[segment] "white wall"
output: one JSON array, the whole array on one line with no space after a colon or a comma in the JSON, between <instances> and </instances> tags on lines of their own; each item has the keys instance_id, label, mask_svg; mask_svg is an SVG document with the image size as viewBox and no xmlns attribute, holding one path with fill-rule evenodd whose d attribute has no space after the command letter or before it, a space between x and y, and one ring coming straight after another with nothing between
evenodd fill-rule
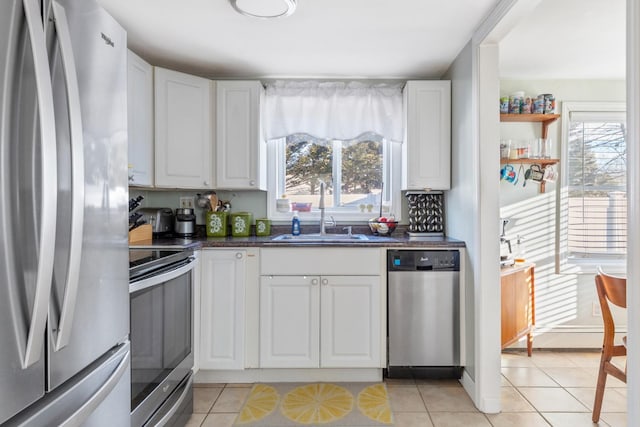
<instances>
[{"instance_id":1,"label":"white wall","mask_svg":"<svg viewBox=\"0 0 640 427\"><path fill-rule=\"evenodd\" d=\"M476 239L477 225L469 218L475 218L477 210L477 199L472 196L477 194L478 170L473 157L468 154L474 149L475 129L472 118L473 110L470 100L473 94L472 75L472 46L470 42L458 56L443 78L451 80L452 96L451 163L451 177L452 181L451 190L447 193L445 198L447 215L446 230L446 235L466 242L466 271L464 287L466 294L466 362L466 370L471 378L475 379L475 303L474 279L477 260Z\"/></svg>"},{"instance_id":2,"label":"white wall","mask_svg":"<svg viewBox=\"0 0 640 427\"><path fill-rule=\"evenodd\" d=\"M485 170L497 169L499 159L491 151L481 149L486 140L494 141L499 133L497 112L486 100L497 98L499 88L497 74L497 45L478 46L471 41L461 52L445 75L452 83L452 187L447 196L448 235L465 241L468 255L466 264L465 287L467 298L467 365L462 384L481 411L492 413L500 411L500 378L499 285L497 232L498 202L498 183L493 174L486 175ZM493 116L493 120L486 120L485 114ZM478 81L484 81L484 87L479 87Z\"/></svg>"},{"instance_id":3,"label":"white wall","mask_svg":"<svg viewBox=\"0 0 640 427\"><path fill-rule=\"evenodd\" d=\"M535 291L536 295L536 328L534 347L555 348L599 348L602 344L602 322L601 315L593 315L593 304L598 302L592 273L586 274L555 274L556 216L556 184L548 183L544 194L539 193L539 186L531 181L523 188L521 179L517 187L505 181L500 182L500 216L512 219L506 230L513 244L517 233L525 237L524 245L527 251L528 260L536 263ZM522 89L528 96L535 96L541 93L553 93L557 101L557 112L561 111L562 101L625 101L625 84L624 80L501 80L500 96L506 96ZM532 123L501 123L501 139L529 140L540 136L541 125ZM553 158L560 158L561 118L549 126L549 136L553 141ZM626 324L626 314L619 310L616 314L616 321L622 332ZM514 346L521 347L525 346L524 340ZM499 150L497 142L494 150ZM560 170L560 164L555 169Z\"/></svg>"}]
</instances>

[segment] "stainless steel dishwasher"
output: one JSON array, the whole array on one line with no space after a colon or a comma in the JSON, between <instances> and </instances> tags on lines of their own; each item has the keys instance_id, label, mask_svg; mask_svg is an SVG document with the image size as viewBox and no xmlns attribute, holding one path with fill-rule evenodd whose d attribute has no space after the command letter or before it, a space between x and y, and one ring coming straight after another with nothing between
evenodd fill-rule
<instances>
[{"instance_id":1,"label":"stainless steel dishwasher","mask_svg":"<svg viewBox=\"0 0 640 427\"><path fill-rule=\"evenodd\" d=\"M421 377L440 378L451 377L460 378L462 370L460 366L460 324L459 308L460 252L456 250L389 250L387 266L388 276L388 377Z\"/></svg>"}]
</instances>

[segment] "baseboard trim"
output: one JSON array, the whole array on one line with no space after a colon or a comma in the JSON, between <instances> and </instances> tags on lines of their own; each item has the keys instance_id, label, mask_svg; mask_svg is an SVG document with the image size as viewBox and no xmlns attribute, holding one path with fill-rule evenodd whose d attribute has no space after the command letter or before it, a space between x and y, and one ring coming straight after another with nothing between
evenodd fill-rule
<instances>
[{"instance_id":1,"label":"baseboard trim","mask_svg":"<svg viewBox=\"0 0 640 427\"><path fill-rule=\"evenodd\" d=\"M195 383L244 383L267 382L300 382L319 381L344 382L348 381L353 382L378 382L383 380L383 373L382 369L370 368L365 368L359 369L256 369L234 370L208 370L200 369L195 376Z\"/></svg>"}]
</instances>

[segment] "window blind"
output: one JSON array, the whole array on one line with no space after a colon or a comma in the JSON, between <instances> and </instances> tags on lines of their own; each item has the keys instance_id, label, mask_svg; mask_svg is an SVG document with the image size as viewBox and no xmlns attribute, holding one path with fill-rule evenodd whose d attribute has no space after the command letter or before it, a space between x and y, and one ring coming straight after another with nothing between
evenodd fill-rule
<instances>
[{"instance_id":1,"label":"window blind","mask_svg":"<svg viewBox=\"0 0 640 427\"><path fill-rule=\"evenodd\" d=\"M567 175L568 191L567 230L568 256L572 258L601 259L623 259L626 254L627 243L626 239L627 225L625 116L623 112L571 111L570 116L568 143Z\"/></svg>"}]
</instances>

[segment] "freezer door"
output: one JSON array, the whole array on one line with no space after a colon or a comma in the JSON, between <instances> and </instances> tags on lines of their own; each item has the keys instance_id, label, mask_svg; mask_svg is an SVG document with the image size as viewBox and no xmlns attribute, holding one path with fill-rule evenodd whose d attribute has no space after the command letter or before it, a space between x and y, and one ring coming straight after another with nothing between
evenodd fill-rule
<instances>
[{"instance_id":1,"label":"freezer door","mask_svg":"<svg viewBox=\"0 0 640 427\"><path fill-rule=\"evenodd\" d=\"M89 427L126 427L130 425L130 413L122 408L128 408L128 392L130 377L130 345L128 341L110 351L91 365L79 375L46 396L28 409L6 423L2 427L49 427L53 426L68 427L76 426Z\"/></svg>"},{"instance_id":2,"label":"freezer door","mask_svg":"<svg viewBox=\"0 0 640 427\"><path fill-rule=\"evenodd\" d=\"M9 0L0 2L0 424L36 400L44 394L44 340L53 265L56 199L56 155L52 93L38 0Z\"/></svg>"},{"instance_id":3,"label":"freezer door","mask_svg":"<svg viewBox=\"0 0 640 427\"><path fill-rule=\"evenodd\" d=\"M51 60L58 146L59 191L58 218L52 299L48 332L49 347L48 390L53 390L128 336L129 327L128 256L127 214L128 204L127 156L126 32L93 0L53 2L48 10L47 43Z\"/></svg>"}]
</instances>

